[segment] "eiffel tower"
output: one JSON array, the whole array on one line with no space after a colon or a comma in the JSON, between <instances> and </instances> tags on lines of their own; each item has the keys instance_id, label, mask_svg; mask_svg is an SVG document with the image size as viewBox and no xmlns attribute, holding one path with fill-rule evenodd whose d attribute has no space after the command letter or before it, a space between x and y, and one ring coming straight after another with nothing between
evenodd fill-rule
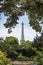
<instances>
[{"instance_id":1,"label":"eiffel tower","mask_svg":"<svg viewBox=\"0 0 43 65\"><path fill-rule=\"evenodd\" d=\"M24 37L24 23L22 21L22 28L21 32L22 30L21 37L20 43L24 43L25 42Z\"/></svg>"}]
</instances>

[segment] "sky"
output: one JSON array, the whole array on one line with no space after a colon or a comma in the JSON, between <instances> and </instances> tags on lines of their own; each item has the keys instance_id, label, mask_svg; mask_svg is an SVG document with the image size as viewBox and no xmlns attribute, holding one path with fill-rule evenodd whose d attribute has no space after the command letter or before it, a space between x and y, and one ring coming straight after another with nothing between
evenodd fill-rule
<instances>
[{"instance_id":1,"label":"sky","mask_svg":"<svg viewBox=\"0 0 43 65\"><path fill-rule=\"evenodd\" d=\"M33 27L30 27L29 23L28 14L27 16L25 12L25 15L24 15L20 17L19 18L18 23L20 24L17 24L15 28L12 28L12 33L8 34L8 29L5 28L3 24L6 22L7 17L6 17L2 14L0 17L1 17L0 24L0 37L6 38L4 37L8 36L6 37L10 36L13 36L18 38L20 42L21 38L21 34L22 30L21 32L22 22L24 23L24 36L25 40L33 41L33 40L36 35L35 29L34 31L32 28Z\"/></svg>"}]
</instances>

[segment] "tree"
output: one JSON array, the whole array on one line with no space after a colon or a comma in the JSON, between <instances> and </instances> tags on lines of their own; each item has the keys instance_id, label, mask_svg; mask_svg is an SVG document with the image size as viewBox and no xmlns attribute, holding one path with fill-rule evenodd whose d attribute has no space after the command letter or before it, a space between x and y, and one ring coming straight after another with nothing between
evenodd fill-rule
<instances>
[{"instance_id":1,"label":"tree","mask_svg":"<svg viewBox=\"0 0 43 65\"><path fill-rule=\"evenodd\" d=\"M0 9L0 13L4 13L4 15L8 16L7 21L4 25L6 28L11 28L8 30L12 31L10 30L13 26L14 28L18 22L16 21L20 18L18 17L24 15L25 10L26 12L29 16L30 22L29 21L30 25L31 27L32 25L32 28L36 30L38 32L39 31L40 33L42 26L41 28L40 24L43 24L43 0L11 0L13 1L9 0L0 0L0 7L1 5ZM18 7L19 5L20 7ZM1 2L2 1L4 2ZM22 6L20 6L20 5L21 5Z\"/></svg>"},{"instance_id":2,"label":"tree","mask_svg":"<svg viewBox=\"0 0 43 65\"><path fill-rule=\"evenodd\" d=\"M40 36L36 36L36 38L34 38L34 40L32 44L32 45L38 49L39 49L43 48L43 31Z\"/></svg>"},{"instance_id":3,"label":"tree","mask_svg":"<svg viewBox=\"0 0 43 65\"><path fill-rule=\"evenodd\" d=\"M18 39L14 37L10 36L11 37L6 37L6 38L3 43L1 39L0 44L0 49L3 51L8 52L8 49L10 52L10 49L14 49L18 47L16 46L19 45Z\"/></svg>"},{"instance_id":4,"label":"tree","mask_svg":"<svg viewBox=\"0 0 43 65\"><path fill-rule=\"evenodd\" d=\"M0 43L0 50L7 53L7 57L11 58L12 59L16 59L17 55L18 57L18 52L16 50L19 45L18 39L14 37L10 36L11 37L5 37L7 38L3 41L5 42Z\"/></svg>"},{"instance_id":5,"label":"tree","mask_svg":"<svg viewBox=\"0 0 43 65\"><path fill-rule=\"evenodd\" d=\"M0 50L4 50L3 46L4 40L3 38L0 38Z\"/></svg>"},{"instance_id":6,"label":"tree","mask_svg":"<svg viewBox=\"0 0 43 65\"><path fill-rule=\"evenodd\" d=\"M17 38L12 36L8 37L6 37L5 42L5 43L9 43L10 45L19 44L19 42Z\"/></svg>"},{"instance_id":7,"label":"tree","mask_svg":"<svg viewBox=\"0 0 43 65\"><path fill-rule=\"evenodd\" d=\"M30 57L35 55L36 53L35 52L35 48L32 47L32 42L28 41L24 42L21 46L22 47L18 49L18 52L23 56Z\"/></svg>"},{"instance_id":8,"label":"tree","mask_svg":"<svg viewBox=\"0 0 43 65\"><path fill-rule=\"evenodd\" d=\"M24 42L21 46L22 48L27 49L31 47L32 42L28 41Z\"/></svg>"}]
</instances>

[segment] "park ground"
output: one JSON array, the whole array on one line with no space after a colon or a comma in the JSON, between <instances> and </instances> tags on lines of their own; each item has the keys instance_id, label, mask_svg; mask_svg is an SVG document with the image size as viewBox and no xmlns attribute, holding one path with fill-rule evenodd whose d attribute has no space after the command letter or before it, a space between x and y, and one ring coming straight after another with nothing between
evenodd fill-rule
<instances>
[{"instance_id":1,"label":"park ground","mask_svg":"<svg viewBox=\"0 0 43 65\"><path fill-rule=\"evenodd\" d=\"M35 63L32 61L13 61L11 62L15 65L33 65Z\"/></svg>"}]
</instances>

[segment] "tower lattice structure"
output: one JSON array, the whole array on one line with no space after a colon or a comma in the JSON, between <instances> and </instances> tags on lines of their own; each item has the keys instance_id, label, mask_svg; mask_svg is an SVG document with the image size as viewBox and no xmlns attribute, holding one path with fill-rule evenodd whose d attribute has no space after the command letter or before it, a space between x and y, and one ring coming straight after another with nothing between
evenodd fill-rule
<instances>
[{"instance_id":1,"label":"tower lattice structure","mask_svg":"<svg viewBox=\"0 0 43 65\"><path fill-rule=\"evenodd\" d=\"M20 43L24 43L25 42L24 37L24 23L22 21L22 28L21 32L22 30L21 37Z\"/></svg>"}]
</instances>

